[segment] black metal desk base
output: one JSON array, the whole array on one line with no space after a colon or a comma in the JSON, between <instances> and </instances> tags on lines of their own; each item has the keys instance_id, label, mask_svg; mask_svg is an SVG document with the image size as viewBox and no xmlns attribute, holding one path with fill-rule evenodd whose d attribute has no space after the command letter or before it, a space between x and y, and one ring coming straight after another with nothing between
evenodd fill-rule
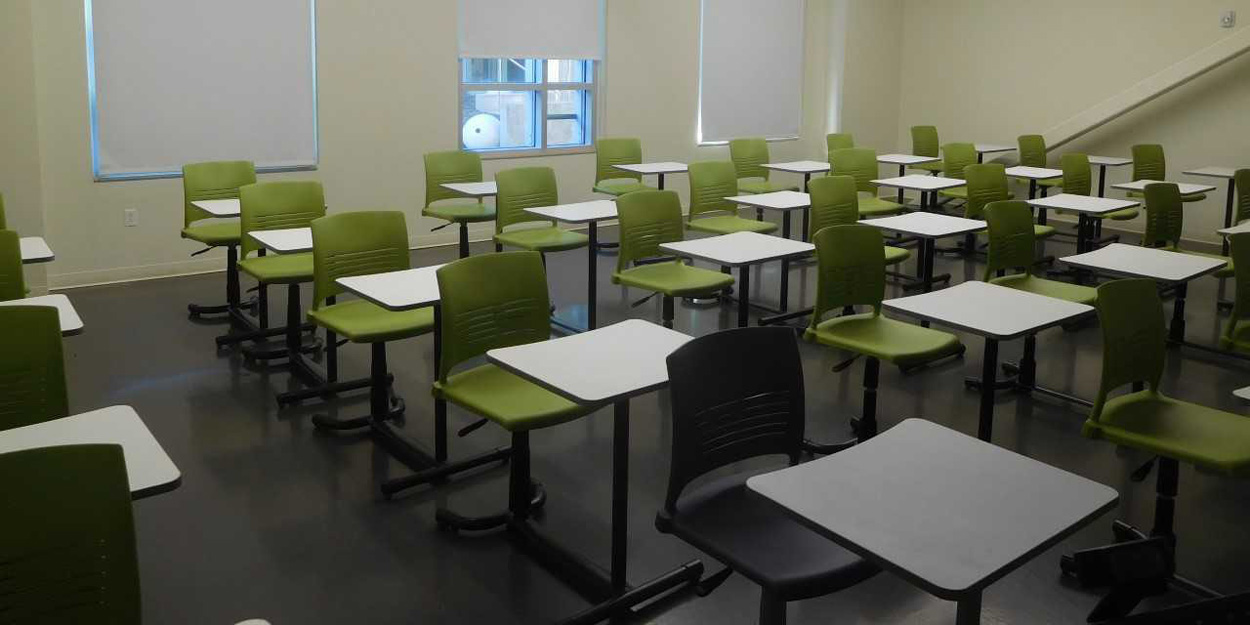
<instances>
[{"instance_id":1,"label":"black metal desk base","mask_svg":"<svg viewBox=\"0 0 1250 625\"><path fill-rule=\"evenodd\" d=\"M1025 336L1024 353L1019 363L1002 363L1002 371L1009 376L1005 379L992 381L991 393L1003 390L1009 390L1026 394L1037 393L1061 400L1092 408L1092 402L1079 397L1041 386L1036 383L1036 335ZM984 391L984 386L981 378L967 377L965 381L965 387L971 390Z\"/></svg>"}]
</instances>

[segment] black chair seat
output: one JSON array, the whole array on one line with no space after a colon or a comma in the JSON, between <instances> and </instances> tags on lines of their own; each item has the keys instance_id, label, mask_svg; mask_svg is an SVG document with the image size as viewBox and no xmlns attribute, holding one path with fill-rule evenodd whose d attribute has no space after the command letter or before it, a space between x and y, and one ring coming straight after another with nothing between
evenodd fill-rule
<instances>
[{"instance_id":1,"label":"black chair seat","mask_svg":"<svg viewBox=\"0 0 1250 625\"><path fill-rule=\"evenodd\" d=\"M787 516L780 508L748 490L745 483L750 474L735 474L689 490L678 499L675 514L670 516L663 512L657 517L657 526L661 531L672 533L773 593L784 602L824 595L860 582L880 571L875 565L846 550Z\"/></svg>"}]
</instances>

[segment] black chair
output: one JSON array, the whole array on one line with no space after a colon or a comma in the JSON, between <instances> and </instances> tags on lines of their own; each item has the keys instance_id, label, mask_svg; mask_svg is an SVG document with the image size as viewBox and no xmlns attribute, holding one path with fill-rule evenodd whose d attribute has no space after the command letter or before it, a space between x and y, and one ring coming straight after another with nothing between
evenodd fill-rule
<instances>
[{"instance_id":1,"label":"black chair","mask_svg":"<svg viewBox=\"0 0 1250 625\"><path fill-rule=\"evenodd\" d=\"M786 602L820 596L855 585L879 572L877 567L803 526L774 504L747 490L746 479L759 471L740 472L686 488L696 479L716 469L761 456L784 455L792 466L799 461L805 426L803 373L793 329L781 327L758 327L729 330L694 339L667 358L671 389L673 433L670 475L665 507L656 515L657 530L676 536L725 564L727 568L701 582L698 595L707 595L735 570L761 586L760 624L785 623Z\"/></svg>"}]
</instances>

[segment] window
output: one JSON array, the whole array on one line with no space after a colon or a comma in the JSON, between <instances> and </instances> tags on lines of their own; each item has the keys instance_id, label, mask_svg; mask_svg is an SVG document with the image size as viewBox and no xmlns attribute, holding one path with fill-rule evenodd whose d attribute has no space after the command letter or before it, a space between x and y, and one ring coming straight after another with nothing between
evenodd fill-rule
<instances>
[{"instance_id":1,"label":"window","mask_svg":"<svg viewBox=\"0 0 1250 625\"><path fill-rule=\"evenodd\" d=\"M460 140L463 148L474 151L507 153L521 151L547 152L580 151L593 143L593 122L596 97L594 76L596 64L591 60L527 59L514 58L461 58L460 115Z\"/></svg>"}]
</instances>

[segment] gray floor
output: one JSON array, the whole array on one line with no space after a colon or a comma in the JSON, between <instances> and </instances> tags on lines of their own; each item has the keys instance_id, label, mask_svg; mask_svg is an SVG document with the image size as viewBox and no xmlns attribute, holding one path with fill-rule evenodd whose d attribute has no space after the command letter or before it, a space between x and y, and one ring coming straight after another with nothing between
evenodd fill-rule
<instances>
[{"instance_id":1,"label":"gray floor","mask_svg":"<svg viewBox=\"0 0 1250 625\"><path fill-rule=\"evenodd\" d=\"M336 623L544 623L578 611L587 604L498 535L454 536L435 529L434 509L444 502L468 512L492 512L505 502L506 469L491 468L434 491L416 491L389 503L379 496L378 481L407 472L366 436L327 435L314 430L309 417L318 411L357 414L367 409L362 397L279 412L272 394L291 385L283 369L249 370L236 351L215 351L213 339L225 326L187 320L185 303L218 300L223 277L210 275L68 291L86 324L84 334L66 339L72 410L80 411L118 403L134 405L184 473L180 489L135 504L146 622L228 624L246 617L265 617L277 625ZM1113 486L1123 495L1120 508L991 587L985 595L984 623L1079 623L1098 598L1063 582L1056 571L1060 553L1109 541L1109 522L1117 516L1147 527L1153 505L1153 481L1132 484L1127 476L1144 458L1080 436L1083 411L1058 402L1003 393L997 403L995 443ZM551 534L607 564L611 424L608 410L533 436L534 472L550 493L542 524ZM1184 468L1177 521L1181 571L1226 592L1250 589L1250 539L1243 526L1250 508L1250 486ZM668 396L658 393L633 402L630 513L631 578L638 582L698 555L696 551L652 526L667 480ZM879 413L883 428L915 415L970 433L975 433L978 395L964 390L962 377L978 372L982 341L967 335L968 355L963 360L905 376L883 366ZM928 596L886 573L838 595L791 605L790 623L949 623L955 605ZM830 373L840 354L804 344L810 434L823 439L844 438L847 418L859 409L861 367ZM1250 366L1183 350L1170 352L1165 387L1177 397L1243 413L1250 411L1230 394L1250 381ZM1039 383L1092 399L1098 385L1100 338L1096 327L1077 332L1049 331L1039 338ZM431 442L431 342L427 336L393 345L389 354L398 392L409 402L405 430L420 441ZM750 582L736 576L707 598L680 598L645 617L660 623L749 623L755 620L759 592ZM642 294L613 287L608 278L616 257L604 254L599 260L600 324L631 317L659 320L657 301L629 308ZM550 257L552 299L563 304L584 302L586 253L580 250ZM1189 338L1213 344L1222 319L1215 316L1216 280L1203 279L1190 290ZM724 306L700 309L678 306L677 329L703 335L734 323L734 311ZM450 443L453 457L508 442L502 431L490 426ZM808 302L814 290L814 266L792 270L792 302ZM367 372L368 349L351 345L340 352L347 377ZM775 301L779 268L770 265L752 283L763 301ZM414 252L414 264L452 261L456 250L450 247ZM949 259L940 266L962 279L979 277L980 266ZM273 320L280 323L284 294L273 293ZM452 408L452 428L471 422L469 416ZM1003 346L1003 359L1017 357L1019 342ZM1072 254L1071 244L1050 244L1051 253Z\"/></svg>"}]
</instances>

